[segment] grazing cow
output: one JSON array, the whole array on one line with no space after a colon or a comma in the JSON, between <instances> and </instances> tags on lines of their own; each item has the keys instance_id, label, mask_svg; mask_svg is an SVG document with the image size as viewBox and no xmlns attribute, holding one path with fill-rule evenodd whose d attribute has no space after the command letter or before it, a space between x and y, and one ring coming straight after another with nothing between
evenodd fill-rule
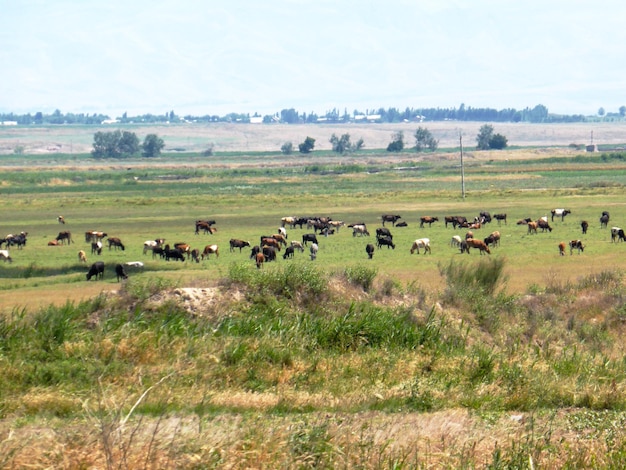
<instances>
[{"instance_id":1,"label":"grazing cow","mask_svg":"<svg viewBox=\"0 0 626 470\"><path fill-rule=\"evenodd\" d=\"M103 261L98 261L94 263L93 263L90 268L86 276L87 281L91 280L91 278L95 276L96 281L97 279L103 279L105 265Z\"/></svg>"},{"instance_id":2,"label":"grazing cow","mask_svg":"<svg viewBox=\"0 0 626 470\"><path fill-rule=\"evenodd\" d=\"M601 216L600 218L601 228L607 228L610 218L609 212L607 211L603 211Z\"/></svg>"},{"instance_id":3,"label":"grazing cow","mask_svg":"<svg viewBox=\"0 0 626 470\"><path fill-rule=\"evenodd\" d=\"M291 246L286 247L285 252L283 255L283 259L293 258L294 256L294 251L295 253L294 247L290 245Z\"/></svg>"},{"instance_id":4,"label":"grazing cow","mask_svg":"<svg viewBox=\"0 0 626 470\"><path fill-rule=\"evenodd\" d=\"M472 231L467 231L465 235L465 239L474 238L474 235Z\"/></svg>"},{"instance_id":5,"label":"grazing cow","mask_svg":"<svg viewBox=\"0 0 626 470\"><path fill-rule=\"evenodd\" d=\"M57 220L59 224L65 224L65 220L63 216L61 215L57 217Z\"/></svg>"},{"instance_id":6,"label":"grazing cow","mask_svg":"<svg viewBox=\"0 0 626 470\"><path fill-rule=\"evenodd\" d=\"M73 242L70 231L61 231L57 236L55 240L61 244L64 244L66 240L68 244L73 243Z\"/></svg>"},{"instance_id":7,"label":"grazing cow","mask_svg":"<svg viewBox=\"0 0 626 470\"><path fill-rule=\"evenodd\" d=\"M86 263L87 261L86 255L85 251L81 250L78 253L78 258L79 262Z\"/></svg>"},{"instance_id":8,"label":"grazing cow","mask_svg":"<svg viewBox=\"0 0 626 470\"><path fill-rule=\"evenodd\" d=\"M312 243L310 247L310 257L312 261L315 260L318 252L319 248L317 243Z\"/></svg>"},{"instance_id":9,"label":"grazing cow","mask_svg":"<svg viewBox=\"0 0 626 470\"><path fill-rule=\"evenodd\" d=\"M279 234L282 235L286 240L288 237L288 235L286 229L284 227L280 227L277 229Z\"/></svg>"},{"instance_id":10,"label":"grazing cow","mask_svg":"<svg viewBox=\"0 0 626 470\"><path fill-rule=\"evenodd\" d=\"M254 257L257 268L258 269L260 269L265 261L265 257L263 253L261 252L257 252Z\"/></svg>"},{"instance_id":11,"label":"grazing cow","mask_svg":"<svg viewBox=\"0 0 626 470\"><path fill-rule=\"evenodd\" d=\"M157 255L158 256L161 258L165 258L166 254L165 250L164 248L159 246L152 249L152 258L155 259Z\"/></svg>"},{"instance_id":12,"label":"grazing cow","mask_svg":"<svg viewBox=\"0 0 626 470\"><path fill-rule=\"evenodd\" d=\"M168 261L173 260L177 260L183 262L185 261L185 255L181 250L174 248L173 249L168 246L170 245L165 245L164 250L165 260Z\"/></svg>"},{"instance_id":13,"label":"grazing cow","mask_svg":"<svg viewBox=\"0 0 626 470\"><path fill-rule=\"evenodd\" d=\"M113 246L117 251L117 248L119 248L123 251L125 250L125 246L124 245L119 238L115 237L109 237L107 241L108 243L109 251Z\"/></svg>"},{"instance_id":14,"label":"grazing cow","mask_svg":"<svg viewBox=\"0 0 626 470\"><path fill-rule=\"evenodd\" d=\"M13 260L12 259L10 255L8 250L0 250L0 259L1 259L6 262L12 263Z\"/></svg>"},{"instance_id":15,"label":"grazing cow","mask_svg":"<svg viewBox=\"0 0 626 470\"><path fill-rule=\"evenodd\" d=\"M107 237L107 233L99 231L88 231L86 232L85 233L85 242L88 242L87 243L100 241Z\"/></svg>"},{"instance_id":16,"label":"grazing cow","mask_svg":"<svg viewBox=\"0 0 626 470\"><path fill-rule=\"evenodd\" d=\"M96 241L91 243L91 254L95 254L100 255L102 254L102 249L103 245L101 241Z\"/></svg>"},{"instance_id":17,"label":"grazing cow","mask_svg":"<svg viewBox=\"0 0 626 470\"><path fill-rule=\"evenodd\" d=\"M565 242L560 242L558 246L560 256L564 256L565 254L566 245Z\"/></svg>"},{"instance_id":18,"label":"grazing cow","mask_svg":"<svg viewBox=\"0 0 626 470\"><path fill-rule=\"evenodd\" d=\"M208 259L210 254L215 254L217 259L218 256L219 258L219 252L218 245L214 244L205 246L201 257L203 261L205 257Z\"/></svg>"},{"instance_id":19,"label":"grazing cow","mask_svg":"<svg viewBox=\"0 0 626 470\"><path fill-rule=\"evenodd\" d=\"M318 241L316 235L314 234L308 233L310 234L303 234L302 237L302 242L304 246L307 246L309 242L314 243L318 243Z\"/></svg>"},{"instance_id":20,"label":"grazing cow","mask_svg":"<svg viewBox=\"0 0 626 470\"><path fill-rule=\"evenodd\" d=\"M455 235L451 237L450 246L453 247L460 247L462 242L462 240L460 236L459 235Z\"/></svg>"},{"instance_id":21,"label":"grazing cow","mask_svg":"<svg viewBox=\"0 0 626 470\"><path fill-rule=\"evenodd\" d=\"M239 248L241 254L241 252L242 248L251 246L249 245L251 244L247 241L242 240L238 239L230 239L229 243L230 245L230 250L232 253L234 249Z\"/></svg>"},{"instance_id":22,"label":"grazing cow","mask_svg":"<svg viewBox=\"0 0 626 470\"><path fill-rule=\"evenodd\" d=\"M161 238L157 238L159 239L145 241L143 247L143 252L144 256L148 251L153 251L157 248L162 246L164 244L165 240L166 239Z\"/></svg>"},{"instance_id":23,"label":"grazing cow","mask_svg":"<svg viewBox=\"0 0 626 470\"><path fill-rule=\"evenodd\" d=\"M276 259L276 248L272 246L268 246L266 245L262 247L262 252L265 258L265 261L268 262L275 261Z\"/></svg>"},{"instance_id":24,"label":"grazing cow","mask_svg":"<svg viewBox=\"0 0 626 470\"><path fill-rule=\"evenodd\" d=\"M549 224L544 218L541 218L536 221L537 225L537 228L540 228L544 233L546 229L547 230L550 232L552 231L552 227Z\"/></svg>"},{"instance_id":25,"label":"grazing cow","mask_svg":"<svg viewBox=\"0 0 626 470\"><path fill-rule=\"evenodd\" d=\"M255 245L255 246L251 248L250 259L254 259L255 258L257 253L261 252L261 248L259 245Z\"/></svg>"},{"instance_id":26,"label":"grazing cow","mask_svg":"<svg viewBox=\"0 0 626 470\"><path fill-rule=\"evenodd\" d=\"M494 214L493 218L494 217L498 222L498 225L500 225L502 220L505 222L505 226L507 223L507 214L505 213L500 213L498 214Z\"/></svg>"},{"instance_id":27,"label":"grazing cow","mask_svg":"<svg viewBox=\"0 0 626 470\"><path fill-rule=\"evenodd\" d=\"M301 250L300 251L300 252L304 252L304 248L302 244L302 242L293 240L291 242L291 246L295 249Z\"/></svg>"},{"instance_id":28,"label":"grazing cow","mask_svg":"<svg viewBox=\"0 0 626 470\"><path fill-rule=\"evenodd\" d=\"M500 244L500 240L501 236L499 231L493 231L489 236L484 239L484 241L487 246L491 245L494 247L498 246Z\"/></svg>"},{"instance_id":29,"label":"grazing cow","mask_svg":"<svg viewBox=\"0 0 626 470\"><path fill-rule=\"evenodd\" d=\"M375 249L374 245L370 243L366 245L366 252L368 256L369 259L372 259L375 251Z\"/></svg>"},{"instance_id":30,"label":"grazing cow","mask_svg":"<svg viewBox=\"0 0 626 470\"><path fill-rule=\"evenodd\" d=\"M288 245L287 244L287 241L285 237L281 234L272 234L272 236L271 237L278 241L278 242L284 246Z\"/></svg>"},{"instance_id":31,"label":"grazing cow","mask_svg":"<svg viewBox=\"0 0 626 470\"><path fill-rule=\"evenodd\" d=\"M176 249L185 255L186 255L187 259L189 259L191 250L191 246L188 244L183 242L179 242L174 244L174 248Z\"/></svg>"},{"instance_id":32,"label":"grazing cow","mask_svg":"<svg viewBox=\"0 0 626 470\"><path fill-rule=\"evenodd\" d=\"M424 224L428 224L430 228L432 224L432 223L436 222L439 220L438 217L426 216L422 216L420 219L420 228L424 228Z\"/></svg>"},{"instance_id":33,"label":"grazing cow","mask_svg":"<svg viewBox=\"0 0 626 470\"><path fill-rule=\"evenodd\" d=\"M424 254L428 253L427 252L432 254L431 249L430 242L429 238L421 238L415 240L412 245L410 252L412 254L415 252L420 253L420 248L424 248Z\"/></svg>"},{"instance_id":34,"label":"grazing cow","mask_svg":"<svg viewBox=\"0 0 626 470\"><path fill-rule=\"evenodd\" d=\"M562 221L566 215L571 214L571 210L559 208L560 209L552 209L551 212L551 220L554 221L554 217L557 216L557 217L561 217Z\"/></svg>"},{"instance_id":35,"label":"grazing cow","mask_svg":"<svg viewBox=\"0 0 626 470\"><path fill-rule=\"evenodd\" d=\"M264 236L260 238L260 244L262 247L265 246L270 246L275 247L277 251L281 251L281 245L279 241L272 237L264 237Z\"/></svg>"},{"instance_id":36,"label":"grazing cow","mask_svg":"<svg viewBox=\"0 0 626 470\"><path fill-rule=\"evenodd\" d=\"M368 236L370 235L366 227L366 225L362 224L357 224L352 226L353 232L353 236Z\"/></svg>"},{"instance_id":37,"label":"grazing cow","mask_svg":"<svg viewBox=\"0 0 626 470\"><path fill-rule=\"evenodd\" d=\"M584 251L584 246L581 240L571 240L569 243L570 250L570 254L573 254L573 250L576 249L578 250L578 254L579 254Z\"/></svg>"},{"instance_id":38,"label":"grazing cow","mask_svg":"<svg viewBox=\"0 0 626 470\"><path fill-rule=\"evenodd\" d=\"M195 225L195 234L198 235L201 229L206 234L212 234L216 232L216 229L211 226L215 224L215 220L196 220Z\"/></svg>"},{"instance_id":39,"label":"grazing cow","mask_svg":"<svg viewBox=\"0 0 626 470\"><path fill-rule=\"evenodd\" d=\"M200 253L199 249L192 249L190 253L191 259L197 263L201 262L200 261Z\"/></svg>"},{"instance_id":40,"label":"grazing cow","mask_svg":"<svg viewBox=\"0 0 626 470\"><path fill-rule=\"evenodd\" d=\"M381 216L382 224L384 226L385 226L385 222L391 222L394 227L396 223L401 217L400 215L392 215L386 214Z\"/></svg>"},{"instance_id":41,"label":"grazing cow","mask_svg":"<svg viewBox=\"0 0 626 470\"><path fill-rule=\"evenodd\" d=\"M126 273L122 264L116 264L115 269L117 280L117 282L120 282L120 279L124 280L128 278L128 277Z\"/></svg>"},{"instance_id":42,"label":"grazing cow","mask_svg":"<svg viewBox=\"0 0 626 470\"><path fill-rule=\"evenodd\" d=\"M586 234L588 229L589 224L588 223L586 220L582 220L581 223L582 234Z\"/></svg>"},{"instance_id":43,"label":"grazing cow","mask_svg":"<svg viewBox=\"0 0 626 470\"><path fill-rule=\"evenodd\" d=\"M537 222L532 221L528 221L530 222L527 222L528 230L527 234L533 234L531 233L537 234L537 230L538 226Z\"/></svg>"},{"instance_id":44,"label":"grazing cow","mask_svg":"<svg viewBox=\"0 0 626 470\"><path fill-rule=\"evenodd\" d=\"M626 237L623 229L619 227L612 227L611 230L611 238L612 242L626 241Z\"/></svg>"},{"instance_id":45,"label":"grazing cow","mask_svg":"<svg viewBox=\"0 0 626 470\"><path fill-rule=\"evenodd\" d=\"M390 248L395 249L395 245L390 237L382 236L384 237L378 237L377 240L377 244L379 249L383 246L387 246L387 248L392 247Z\"/></svg>"},{"instance_id":46,"label":"grazing cow","mask_svg":"<svg viewBox=\"0 0 626 470\"><path fill-rule=\"evenodd\" d=\"M393 239L393 237L389 229L385 227L381 227L383 228L377 228L376 231L376 237L378 238L383 237L387 237L391 239Z\"/></svg>"},{"instance_id":47,"label":"grazing cow","mask_svg":"<svg viewBox=\"0 0 626 470\"><path fill-rule=\"evenodd\" d=\"M467 239L465 241L467 248L467 253L469 253L469 249L472 248L478 249L481 255L484 253L490 254L491 253L489 248L485 243L483 240L477 239Z\"/></svg>"}]
</instances>

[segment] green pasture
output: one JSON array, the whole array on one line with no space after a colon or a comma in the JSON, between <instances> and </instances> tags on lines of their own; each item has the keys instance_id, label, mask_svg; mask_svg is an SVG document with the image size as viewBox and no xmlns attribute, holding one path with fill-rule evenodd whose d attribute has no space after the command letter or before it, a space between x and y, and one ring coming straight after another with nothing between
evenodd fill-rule
<instances>
[{"instance_id":1,"label":"green pasture","mask_svg":"<svg viewBox=\"0 0 626 470\"><path fill-rule=\"evenodd\" d=\"M104 260L108 268L103 286L114 283L113 266L119 262L143 260L146 269L129 274L144 277L165 276L181 283L215 281L223 277L234 262L252 267L248 250L229 252L229 238L240 238L257 245L261 235L275 234L283 216L326 216L349 223L366 222L372 236L355 238L346 226L333 236L319 238L320 251L316 263L333 272L362 262L376 269L380 276L435 289L440 283L439 268L454 259L473 260L479 254L462 255L449 244L452 235L466 232L444 227L443 218L447 215L462 215L471 218L483 210L508 213L508 224L499 226L495 221L474 233L482 239L495 229L502 233L501 247L494 248L492 256L506 257L510 289L521 292L531 285L540 285L556 273L570 278L608 267L623 267L625 244L612 244L608 229L599 229L599 216L604 209L611 213L611 225L626 225L626 210L623 193L626 170L616 158L569 159L564 166L553 160L473 163L465 171L466 198L462 199L459 168L447 162L412 162L399 168L370 156L368 162L349 165L326 164L323 157L297 165L262 168L250 163L247 155L239 155L239 166L222 168L199 166L194 158L172 157L177 166L140 166L134 161L122 166L74 168L30 169L26 167L4 171L0 195L2 203L2 229L5 234L28 231L28 245L22 250L12 249L13 264L0 264L0 277L5 279L0 289L12 293L47 285L64 286L58 293L58 301L80 294L87 267L78 263L77 250L86 250L90 264L97 258ZM218 244L221 254L197 264L166 262L143 254L143 241L160 237L170 243L185 242L201 250L208 244ZM392 229L396 249L378 249L373 260L366 259L365 244L375 242L375 229L381 226L380 217L384 213L400 214L409 227ZM516 225L516 220L528 217L537 219L557 207L569 208L573 214L552 223L553 231L530 236L525 226ZM96 229L123 239L126 251L105 248L100 258L91 254L83 232ZM557 244L581 237L587 248L582 255L558 257ZM408 254L414 238L431 238L432 255ZM216 219L217 233L194 235L195 219ZM60 230L71 230L75 242L70 246L47 247L47 241L54 239ZM430 227L419 228L419 218L424 215L438 216L441 220ZM277 263L310 263L307 253L296 253L295 260L278 259ZM299 239L311 230L288 229L289 240ZM3 305L19 304L20 295L7 295ZM580 220L589 220L589 234L581 235ZM56 222L57 215L63 215L68 223L64 227Z\"/></svg>"}]
</instances>

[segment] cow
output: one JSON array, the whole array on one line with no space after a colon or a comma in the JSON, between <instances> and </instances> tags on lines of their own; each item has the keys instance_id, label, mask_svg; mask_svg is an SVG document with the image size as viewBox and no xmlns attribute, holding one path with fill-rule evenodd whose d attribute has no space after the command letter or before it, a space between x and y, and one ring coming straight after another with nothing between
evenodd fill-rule
<instances>
[{"instance_id":1,"label":"cow","mask_svg":"<svg viewBox=\"0 0 626 470\"><path fill-rule=\"evenodd\" d=\"M59 246L59 242L55 239L51 240L47 243L47 246Z\"/></svg>"},{"instance_id":2,"label":"cow","mask_svg":"<svg viewBox=\"0 0 626 470\"><path fill-rule=\"evenodd\" d=\"M571 214L571 210L560 208L556 209L552 209L551 212L551 220L554 221L554 217L557 216L557 217L561 217L562 221L566 215Z\"/></svg>"},{"instance_id":3,"label":"cow","mask_svg":"<svg viewBox=\"0 0 626 470\"><path fill-rule=\"evenodd\" d=\"M174 244L174 248L176 249L185 255L187 259L189 259L191 250L191 246L188 244L183 242L179 242Z\"/></svg>"},{"instance_id":4,"label":"cow","mask_svg":"<svg viewBox=\"0 0 626 470\"><path fill-rule=\"evenodd\" d=\"M26 245L28 232L23 231L16 235L8 234L5 238L5 242L6 240L7 247L17 246L18 250L22 249Z\"/></svg>"},{"instance_id":5,"label":"cow","mask_svg":"<svg viewBox=\"0 0 626 470\"><path fill-rule=\"evenodd\" d=\"M395 227L406 227L408 226L407 222L403 221L399 222L398 221L395 225Z\"/></svg>"},{"instance_id":6,"label":"cow","mask_svg":"<svg viewBox=\"0 0 626 470\"><path fill-rule=\"evenodd\" d=\"M315 234L307 233L309 234L303 234L302 237L302 242L304 246L308 246L308 244L309 242L314 243L319 243Z\"/></svg>"},{"instance_id":7,"label":"cow","mask_svg":"<svg viewBox=\"0 0 626 470\"><path fill-rule=\"evenodd\" d=\"M197 263L201 262L200 261L200 253L199 249L192 249L190 253L191 259Z\"/></svg>"},{"instance_id":8,"label":"cow","mask_svg":"<svg viewBox=\"0 0 626 470\"><path fill-rule=\"evenodd\" d=\"M294 251L295 253L294 247L290 245L291 246L286 247L285 252L283 255L283 259L293 258L294 256Z\"/></svg>"},{"instance_id":9,"label":"cow","mask_svg":"<svg viewBox=\"0 0 626 470\"><path fill-rule=\"evenodd\" d=\"M64 244L66 240L68 244L73 243L73 242L70 231L61 231L57 236L55 240L61 244Z\"/></svg>"},{"instance_id":10,"label":"cow","mask_svg":"<svg viewBox=\"0 0 626 470\"><path fill-rule=\"evenodd\" d=\"M451 237L450 246L453 247L460 247L462 242L462 240L460 236L459 235L455 235Z\"/></svg>"},{"instance_id":11,"label":"cow","mask_svg":"<svg viewBox=\"0 0 626 470\"><path fill-rule=\"evenodd\" d=\"M492 218L489 212L485 211L481 211L479 214L478 221L479 221L483 224L492 222Z\"/></svg>"},{"instance_id":12,"label":"cow","mask_svg":"<svg viewBox=\"0 0 626 470\"><path fill-rule=\"evenodd\" d=\"M165 240L165 239L161 238L157 238L159 239L145 241L143 247L143 252L144 256L148 251L154 251L154 249L160 247L164 244Z\"/></svg>"},{"instance_id":13,"label":"cow","mask_svg":"<svg viewBox=\"0 0 626 470\"><path fill-rule=\"evenodd\" d=\"M383 237L387 237L391 239L393 239L393 237L389 229L385 227L381 227L376 229L376 237L378 238Z\"/></svg>"},{"instance_id":14,"label":"cow","mask_svg":"<svg viewBox=\"0 0 626 470\"><path fill-rule=\"evenodd\" d=\"M584 251L584 246L581 240L571 240L569 243L570 251L570 255L573 254L573 250L576 249L578 250L578 254L579 254Z\"/></svg>"},{"instance_id":15,"label":"cow","mask_svg":"<svg viewBox=\"0 0 626 470\"><path fill-rule=\"evenodd\" d=\"M125 246L124 245L120 239L116 237L109 237L107 241L108 243L109 251L113 246L117 251L117 248L119 248L123 251L125 250Z\"/></svg>"},{"instance_id":16,"label":"cow","mask_svg":"<svg viewBox=\"0 0 626 470\"><path fill-rule=\"evenodd\" d=\"M608 211L603 211L601 216L600 219L601 228L607 228L610 218L610 216Z\"/></svg>"},{"instance_id":17,"label":"cow","mask_svg":"<svg viewBox=\"0 0 626 470\"><path fill-rule=\"evenodd\" d=\"M230 251L232 252L237 248L239 248L241 254L241 252L242 248L251 246L249 245L251 244L247 241L242 240L238 239L230 239L229 243L230 245Z\"/></svg>"},{"instance_id":18,"label":"cow","mask_svg":"<svg viewBox=\"0 0 626 470\"><path fill-rule=\"evenodd\" d=\"M255 258L257 253L261 252L261 248L259 245L255 245L255 246L251 248L250 259L254 259Z\"/></svg>"},{"instance_id":19,"label":"cow","mask_svg":"<svg viewBox=\"0 0 626 470\"><path fill-rule=\"evenodd\" d=\"M500 225L502 220L505 222L505 226L507 223L507 214L505 213L497 213L499 214L494 214L493 218L494 217L498 222L498 225Z\"/></svg>"},{"instance_id":20,"label":"cow","mask_svg":"<svg viewBox=\"0 0 626 470\"><path fill-rule=\"evenodd\" d=\"M286 239L288 239L288 235L286 229L283 227L279 227L277 230L279 234L285 238Z\"/></svg>"},{"instance_id":21,"label":"cow","mask_svg":"<svg viewBox=\"0 0 626 470\"><path fill-rule=\"evenodd\" d=\"M295 222L297 219L297 217L293 216L287 216L281 218L281 227L283 228L287 225L288 225L292 228L294 228Z\"/></svg>"},{"instance_id":22,"label":"cow","mask_svg":"<svg viewBox=\"0 0 626 470\"><path fill-rule=\"evenodd\" d=\"M527 222L528 230L527 234L533 234L531 233L537 234L537 229L538 225L537 222L532 221L528 221L530 222Z\"/></svg>"},{"instance_id":23,"label":"cow","mask_svg":"<svg viewBox=\"0 0 626 470\"><path fill-rule=\"evenodd\" d=\"M12 259L8 250L0 250L0 259L1 259L6 262L12 263L13 260Z\"/></svg>"},{"instance_id":24,"label":"cow","mask_svg":"<svg viewBox=\"0 0 626 470\"><path fill-rule=\"evenodd\" d=\"M447 229L448 224L452 224L453 228L455 229L458 227L464 227L468 225L467 222L467 218L463 216L445 216L444 220L445 222L445 226Z\"/></svg>"},{"instance_id":25,"label":"cow","mask_svg":"<svg viewBox=\"0 0 626 470\"><path fill-rule=\"evenodd\" d=\"M494 247L498 246L500 243L500 232L498 231L494 231L487 237L483 240L487 246L491 245Z\"/></svg>"},{"instance_id":26,"label":"cow","mask_svg":"<svg viewBox=\"0 0 626 470\"><path fill-rule=\"evenodd\" d=\"M94 254L101 255L103 246L101 241L95 241L91 243L91 254Z\"/></svg>"},{"instance_id":27,"label":"cow","mask_svg":"<svg viewBox=\"0 0 626 470\"><path fill-rule=\"evenodd\" d=\"M310 247L310 257L312 261L316 259L319 248L318 244L316 243L312 243Z\"/></svg>"},{"instance_id":28,"label":"cow","mask_svg":"<svg viewBox=\"0 0 626 470\"><path fill-rule=\"evenodd\" d=\"M265 261L268 262L275 261L276 259L276 248L272 246L268 246L266 245L262 247L261 251L265 258Z\"/></svg>"},{"instance_id":29,"label":"cow","mask_svg":"<svg viewBox=\"0 0 626 470\"><path fill-rule=\"evenodd\" d=\"M420 219L420 228L424 228L424 224L428 224L430 228L432 224L432 223L436 222L439 220L438 217L428 216L422 216Z\"/></svg>"},{"instance_id":30,"label":"cow","mask_svg":"<svg viewBox=\"0 0 626 470\"><path fill-rule=\"evenodd\" d=\"M281 251L281 245L279 241L272 237L261 237L260 242L261 247L266 246L270 246L274 247L277 251Z\"/></svg>"},{"instance_id":31,"label":"cow","mask_svg":"<svg viewBox=\"0 0 626 470\"><path fill-rule=\"evenodd\" d=\"M140 261L130 261L124 263L124 266L129 267L140 269L143 269L144 267L144 263Z\"/></svg>"},{"instance_id":32,"label":"cow","mask_svg":"<svg viewBox=\"0 0 626 470\"><path fill-rule=\"evenodd\" d=\"M261 252L257 252L254 257L257 268L258 269L260 269L265 261L265 257L263 253Z\"/></svg>"},{"instance_id":33,"label":"cow","mask_svg":"<svg viewBox=\"0 0 626 470\"><path fill-rule=\"evenodd\" d=\"M332 220L328 222L330 226L334 228L337 232L338 233L340 227L345 225L344 221L340 221Z\"/></svg>"},{"instance_id":34,"label":"cow","mask_svg":"<svg viewBox=\"0 0 626 470\"><path fill-rule=\"evenodd\" d=\"M552 231L552 227L549 224L544 218L541 218L536 221L537 225L537 228L540 228L544 233L546 229L547 230L550 232Z\"/></svg>"},{"instance_id":35,"label":"cow","mask_svg":"<svg viewBox=\"0 0 626 470\"><path fill-rule=\"evenodd\" d=\"M302 242L293 240L291 242L291 246L295 249L293 250L297 249L301 251L299 252L304 252L304 248L302 244Z\"/></svg>"},{"instance_id":36,"label":"cow","mask_svg":"<svg viewBox=\"0 0 626 470\"><path fill-rule=\"evenodd\" d=\"M626 241L626 238L625 233L623 229L619 227L612 227L611 230L611 238L612 242Z\"/></svg>"},{"instance_id":37,"label":"cow","mask_svg":"<svg viewBox=\"0 0 626 470\"><path fill-rule=\"evenodd\" d=\"M369 259L372 259L375 251L375 249L374 245L370 243L366 245L366 252L368 256Z\"/></svg>"},{"instance_id":38,"label":"cow","mask_svg":"<svg viewBox=\"0 0 626 470\"><path fill-rule=\"evenodd\" d=\"M564 256L565 254L566 245L565 242L560 242L558 245L559 252L560 256Z\"/></svg>"},{"instance_id":39,"label":"cow","mask_svg":"<svg viewBox=\"0 0 626 470\"><path fill-rule=\"evenodd\" d=\"M420 253L420 248L424 248L424 254L428 253L427 252L432 254L430 245L430 241L429 238L421 238L415 240L412 245L410 252L412 254L415 252Z\"/></svg>"},{"instance_id":40,"label":"cow","mask_svg":"<svg viewBox=\"0 0 626 470\"><path fill-rule=\"evenodd\" d=\"M285 237L282 234L278 233L276 234L272 234L271 237L275 239L281 244L284 246L288 245L287 244L287 241Z\"/></svg>"},{"instance_id":41,"label":"cow","mask_svg":"<svg viewBox=\"0 0 626 470\"><path fill-rule=\"evenodd\" d=\"M364 224L357 224L352 226L353 232L353 237L357 236L370 236L369 232Z\"/></svg>"},{"instance_id":42,"label":"cow","mask_svg":"<svg viewBox=\"0 0 626 470\"><path fill-rule=\"evenodd\" d=\"M533 220L530 218L523 218L525 219L520 219L515 223L518 225L526 225Z\"/></svg>"},{"instance_id":43,"label":"cow","mask_svg":"<svg viewBox=\"0 0 626 470\"><path fill-rule=\"evenodd\" d=\"M103 261L98 261L94 263L93 263L90 268L86 276L87 281L88 281L92 280L90 279L95 276L95 280L102 279L103 279L105 265Z\"/></svg>"},{"instance_id":44,"label":"cow","mask_svg":"<svg viewBox=\"0 0 626 470\"><path fill-rule=\"evenodd\" d=\"M173 260L177 260L183 262L185 261L185 254L180 250L175 248L171 249L169 245L165 245L164 250L165 260L168 261Z\"/></svg>"},{"instance_id":45,"label":"cow","mask_svg":"<svg viewBox=\"0 0 626 470\"><path fill-rule=\"evenodd\" d=\"M212 225L216 224L215 220L196 220L195 225L195 234L198 235L201 229L206 234L212 234L216 232L216 230Z\"/></svg>"},{"instance_id":46,"label":"cow","mask_svg":"<svg viewBox=\"0 0 626 470\"><path fill-rule=\"evenodd\" d=\"M119 283L121 279L124 280L128 278L127 274L126 273L122 264L116 264L115 269L117 280Z\"/></svg>"},{"instance_id":47,"label":"cow","mask_svg":"<svg viewBox=\"0 0 626 470\"><path fill-rule=\"evenodd\" d=\"M61 215L60 214L57 218L57 220L59 224L63 224L63 225L65 224L65 220L63 216Z\"/></svg>"},{"instance_id":48,"label":"cow","mask_svg":"<svg viewBox=\"0 0 626 470\"><path fill-rule=\"evenodd\" d=\"M384 226L385 226L385 222L391 222L394 227L396 223L401 217L400 215L395 215L385 214L381 216L382 224Z\"/></svg>"},{"instance_id":49,"label":"cow","mask_svg":"<svg viewBox=\"0 0 626 470\"><path fill-rule=\"evenodd\" d=\"M219 252L218 245L214 244L210 245L206 245L204 249L201 256L202 260L204 260L205 256L208 260L210 254L215 254L217 259L218 256L219 258Z\"/></svg>"},{"instance_id":50,"label":"cow","mask_svg":"<svg viewBox=\"0 0 626 470\"><path fill-rule=\"evenodd\" d=\"M79 262L86 263L87 261L86 255L85 251L81 250L78 253L78 258Z\"/></svg>"},{"instance_id":51,"label":"cow","mask_svg":"<svg viewBox=\"0 0 626 470\"><path fill-rule=\"evenodd\" d=\"M100 241L107 237L107 233L99 231L88 231L86 232L85 233L85 242L88 242L87 243Z\"/></svg>"},{"instance_id":52,"label":"cow","mask_svg":"<svg viewBox=\"0 0 626 470\"><path fill-rule=\"evenodd\" d=\"M390 248L395 249L395 244L394 244L392 239L388 237L382 236L384 237L378 237L377 240L377 244L379 249L383 246L387 246L387 248L392 247Z\"/></svg>"},{"instance_id":53,"label":"cow","mask_svg":"<svg viewBox=\"0 0 626 470\"><path fill-rule=\"evenodd\" d=\"M581 223L582 234L586 234L588 229L589 224L588 223L586 220L582 220Z\"/></svg>"},{"instance_id":54,"label":"cow","mask_svg":"<svg viewBox=\"0 0 626 470\"><path fill-rule=\"evenodd\" d=\"M478 249L481 255L484 253L490 254L491 253L489 248L485 243L483 240L477 239L467 239L465 241L467 248L467 253L469 253L469 249L472 248Z\"/></svg>"}]
</instances>

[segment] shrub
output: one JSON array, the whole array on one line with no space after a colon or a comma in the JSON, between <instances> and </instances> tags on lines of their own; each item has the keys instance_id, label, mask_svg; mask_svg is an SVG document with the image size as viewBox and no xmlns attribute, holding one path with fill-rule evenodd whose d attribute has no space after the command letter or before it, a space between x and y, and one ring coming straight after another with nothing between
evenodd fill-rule
<instances>
[{"instance_id":1,"label":"shrub","mask_svg":"<svg viewBox=\"0 0 626 470\"><path fill-rule=\"evenodd\" d=\"M345 278L352 284L358 286L362 287L364 291L369 292L373 285L374 280L377 274L377 269L368 267L361 265L354 266L345 268L344 273Z\"/></svg>"}]
</instances>

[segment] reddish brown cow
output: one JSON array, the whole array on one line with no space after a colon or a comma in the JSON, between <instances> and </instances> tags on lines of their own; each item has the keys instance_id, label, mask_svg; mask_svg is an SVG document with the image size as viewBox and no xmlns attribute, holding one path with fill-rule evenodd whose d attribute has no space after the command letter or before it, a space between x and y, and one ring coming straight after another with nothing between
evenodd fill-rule
<instances>
[{"instance_id":1,"label":"reddish brown cow","mask_svg":"<svg viewBox=\"0 0 626 470\"><path fill-rule=\"evenodd\" d=\"M559 250L559 254L562 256L566 255L565 254L566 245L565 242L560 242L558 246Z\"/></svg>"},{"instance_id":2,"label":"reddish brown cow","mask_svg":"<svg viewBox=\"0 0 626 470\"><path fill-rule=\"evenodd\" d=\"M465 241L468 249L467 250L469 254L469 248L473 248L478 249L481 255L482 255L484 251L485 253L490 254L490 250L483 240L470 238Z\"/></svg>"},{"instance_id":3,"label":"reddish brown cow","mask_svg":"<svg viewBox=\"0 0 626 470\"><path fill-rule=\"evenodd\" d=\"M277 252L281 250L280 242L274 238L272 237L263 237L261 240L261 246L270 246L276 248Z\"/></svg>"},{"instance_id":4,"label":"reddish brown cow","mask_svg":"<svg viewBox=\"0 0 626 470\"><path fill-rule=\"evenodd\" d=\"M438 217L426 216L424 216L420 218L420 228L423 228L425 223L426 224L428 224L430 228L432 224L433 223L438 221Z\"/></svg>"}]
</instances>

